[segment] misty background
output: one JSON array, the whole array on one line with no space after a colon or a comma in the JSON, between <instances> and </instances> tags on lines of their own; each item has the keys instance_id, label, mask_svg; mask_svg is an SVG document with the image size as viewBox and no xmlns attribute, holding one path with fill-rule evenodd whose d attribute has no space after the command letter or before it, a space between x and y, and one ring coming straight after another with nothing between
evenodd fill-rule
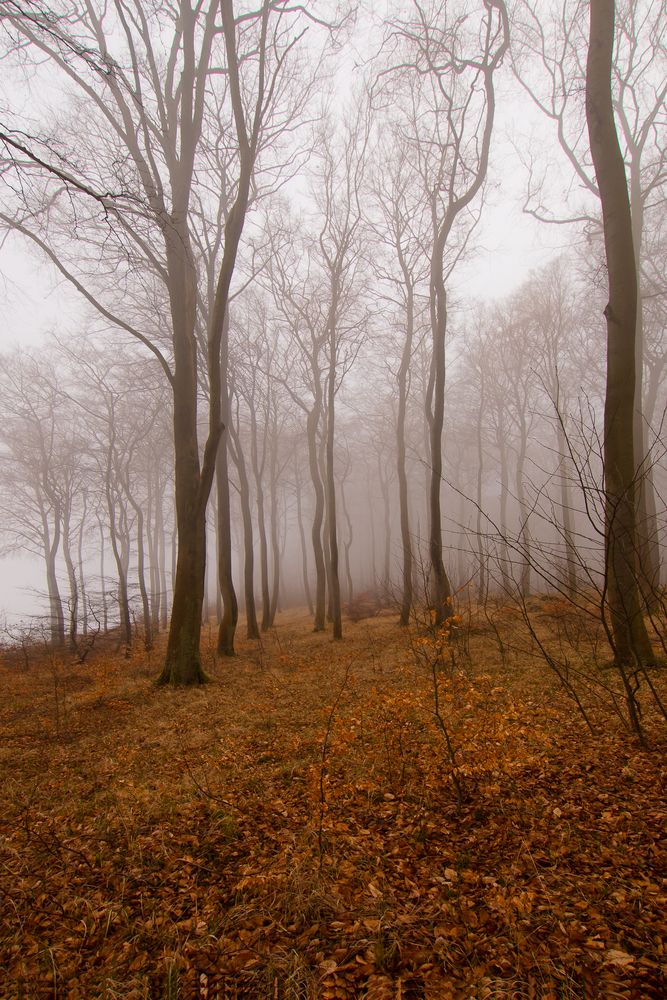
<instances>
[{"instance_id":1,"label":"misty background","mask_svg":"<svg viewBox=\"0 0 667 1000\"><path fill-rule=\"evenodd\" d=\"M331 517L336 524L341 597L345 606L399 604L404 566L397 438L401 391L413 586L420 593L428 580L433 301L429 270L438 223L451 207L451 193L479 178L478 191L453 217L442 256L447 296L440 506L444 560L455 593L475 601L490 592L539 592L599 582L602 566L601 431L605 381L606 278L598 199L585 134L583 81L586 33L579 3L521 3L508 4L508 46L494 71L494 109L487 171L479 161L490 100L483 97L479 66L500 43L502 28L496 4L314 5L303 17L281 3L274 42L275 101L262 125L227 313L225 472L230 506L231 574L242 613L253 593L260 627L268 627L282 608L316 603L316 558L312 541L318 489L326 487L329 428L336 503L326 494L316 527L330 567ZM32 7L34 18L3 0L2 168L2 367L0 401L2 548L0 604L8 628L32 615L51 623L57 597L66 631L123 626L129 632L166 629L175 572L173 398L156 352L173 364L164 253L157 245L133 142L159 177L169 174L169 105L158 97L179 15L169 5L151 4L152 27L142 19L142 0L107 11L107 38L87 7L61 7L70 19L55 43L42 7ZM662 2L618 3L614 76L617 121L629 179L641 296L640 463L650 474L648 547L660 582L665 540L663 419L667 400L664 334L666 307L665 9ZM190 229L199 303L194 338L199 367L199 452L203 460L211 373L205 343L228 214L240 184L228 76L215 72L215 38L200 143L194 153ZM221 544L220 465L207 510L206 614L222 614L216 567ZM252 121L255 41L242 33L258 30L253 7L236 4L245 112ZM120 110L125 100L137 122L130 141ZM131 54L151 37L156 60ZM119 124L116 132L103 119L102 104ZM60 175L41 168L35 157L55 164ZM82 82L103 96L86 101ZM283 76L280 59L295 59Z\"/></svg>"}]
</instances>

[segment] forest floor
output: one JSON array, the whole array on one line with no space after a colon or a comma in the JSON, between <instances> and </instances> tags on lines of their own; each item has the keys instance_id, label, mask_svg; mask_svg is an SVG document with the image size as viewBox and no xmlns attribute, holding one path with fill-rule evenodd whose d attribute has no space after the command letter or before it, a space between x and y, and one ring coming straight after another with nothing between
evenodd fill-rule
<instances>
[{"instance_id":1,"label":"forest floor","mask_svg":"<svg viewBox=\"0 0 667 1000\"><path fill-rule=\"evenodd\" d=\"M535 659L506 649L504 658L481 623L452 645L452 659L437 679L440 713L456 756L454 768L444 733L434 717L434 681L419 636L406 637L389 614L346 626L342 643L313 632L306 614L288 613L260 645L240 640L236 659L215 662L213 629L205 629L204 652L211 683L195 690L157 689L160 649L126 658L96 651L81 665L45 653L22 665L14 655L1 664L0 755L0 998L156 998L256 998L260 1000L446 998L623 998L653 1000L667 996L664 741L646 711L647 747L642 747L609 717L591 714L600 731L592 735Z\"/></svg>"}]
</instances>

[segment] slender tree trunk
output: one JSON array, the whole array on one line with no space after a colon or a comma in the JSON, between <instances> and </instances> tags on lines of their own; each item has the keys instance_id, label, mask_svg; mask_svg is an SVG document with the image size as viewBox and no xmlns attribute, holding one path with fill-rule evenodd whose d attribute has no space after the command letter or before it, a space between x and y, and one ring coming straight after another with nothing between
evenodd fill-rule
<instances>
[{"instance_id":1,"label":"slender tree trunk","mask_svg":"<svg viewBox=\"0 0 667 1000\"><path fill-rule=\"evenodd\" d=\"M347 599L348 607L352 604L353 598L353 584L350 561L350 553L353 542L353 527L345 495L345 481L341 480L340 491L343 515L346 523L347 532L344 544L344 548L345 570L347 586Z\"/></svg>"},{"instance_id":2,"label":"slender tree trunk","mask_svg":"<svg viewBox=\"0 0 667 1000\"><path fill-rule=\"evenodd\" d=\"M106 483L107 506L109 519L109 535L113 554L116 565L118 582L118 602L121 632L125 642L127 653L131 649L132 641L132 625L130 612L127 576L127 561L124 550L124 543L117 528L115 507L110 483Z\"/></svg>"},{"instance_id":3,"label":"slender tree trunk","mask_svg":"<svg viewBox=\"0 0 667 1000\"><path fill-rule=\"evenodd\" d=\"M238 617L238 604L232 576L231 505L229 484L228 433L226 429L221 438L216 467L218 568L219 588L222 600L222 616L219 624L217 650L219 654L226 656L235 656L234 640ZM229 426L228 414L225 414L225 424Z\"/></svg>"},{"instance_id":4,"label":"slender tree trunk","mask_svg":"<svg viewBox=\"0 0 667 1000\"><path fill-rule=\"evenodd\" d=\"M272 562L272 580L270 600L270 625L273 626L278 607L280 584L280 570L281 558L278 528L278 521L279 511L278 507L277 484L278 469L277 468L278 448L277 429L274 416L274 426L272 432L270 467L270 527Z\"/></svg>"},{"instance_id":5,"label":"slender tree trunk","mask_svg":"<svg viewBox=\"0 0 667 1000\"><path fill-rule=\"evenodd\" d=\"M59 549L61 537L61 531L58 516L55 520L52 536L46 515L42 510L42 533L44 548L47 588L49 603L49 630L52 643L56 646L63 646L65 638L65 629L64 614L57 576L57 554Z\"/></svg>"},{"instance_id":6,"label":"slender tree trunk","mask_svg":"<svg viewBox=\"0 0 667 1000\"><path fill-rule=\"evenodd\" d=\"M525 461L527 449L527 431L522 413L520 423L519 446L517 455L515 485L519 517L519 537L521 545L521 555L522 561L520 581L520 588L521 594L524 598L530 596L531 586L531 537L530 533L528 509L525 498L524 476L525 470Z\"/></svg>"},{"instance_id":7,"label":"slender tree trunk","mask_svg":"<svg viewBox=\"0 0 667 1000\"><path fill-rule=\"evenodd\" d=\"M414 329L414 295L411 281L407 280L406 318L406 334L397 378L398 390L398 406L396 432L397 452L397 473L402 553L402 588L400 618L400 625L404 627L408 626L413 600L413 559L410 523L405 431L408 391L408 377L411 358Z\"/></svg>"},{"instance_id":8,"label":"slender tree trunk","mask_svg":"<svg viewBox=\"0 0 667 1000\"><path fill-rule=\"evenodd\" d=\"M254 587L254 545L250 488L246 465L241 445L238 428L234 428L230 421L230 440L233 445L233 455L239 479L239 488L243 527L244 567L244 593L246 620L246 634L248 639L256 640L261 637L257 620Z\"/></svg>"},{"instance_id":9,"label":"slender tree trunk","mask_svg":"<svg viewBox=\"0 0 667 1000\"><path fill-rule=\"evenodd\" d=\"M390 593L391 581L391 521L390 496L388 476L383 468L381 457L378 453L378 479L380 486L383 503L383 526L384 530L383 549L383 564L382 595L385 600Z\"/></svg>"},{"instance_id":10,"label":"slender tree trunk","mask_svg":"<svg viewBox=\"0 0 667 1000\"><path fill-rule=\"evenodd\" d=\"M483 472L484 453L483 448L483 421L485 410L485 381L483 368L480 368L480 393L477 417L476 436L477 458L476 489L476 538L478 561L478 601L481 606L486 604L488 593L487 564L482 531Z\"/></svg>"},{"instance_id":11,"label":"slender tree trunk","mask_svg":"<svg viewBox=\"0 0 667 1000\"><path fill-rule=\"evenodd\" d=\"M137 517L137 577L141 600L144 626L144 645L147 651L153 648L153 635L151 609L148 591L146 584L145 561L145 537L144 516L141 505L132 503Z\"/></svg>"},{"instance_id":12,"label":"slender tree trunk","mask_svg":"<svg viewBox=\"0 0 667 1000\"><path fill-rule=\"evenodd\" d=\"M605 309L607 328L607 372L604 419L605 526L607 595L616 661L620 666L651 663L653 655L644 620L636 570L638 547L636 525L636 466L634 449L635 393L635 342L637 311L637 280L629 199L624 164L617 137L612 103L611 74L614 34L614 0L590 0L590 38L586 71L586 113L591 150L601 201L610 299ZM640 732L640 720L632 718L634 727ZM632 712L632 699L628 697L628 705Z\"/></svg>"},{"instance_id":13,"label":"slender tree trunk","mask_svg":"<svg viewBox=\"0 0 667 1000\"><path fill-rule=\"evenodd\" d=\"M333 626L333 639L342 639L342 618L339 573L339 556L338 547L334 455L335 423L335 400L336 356L335 331L332 327L330 335L330 355L327 388L326 453L327 512L330 568L330 583L331 611Z\"/></svg>"},{"instance_id":14,"label":"slender tree trunk","mask_svg":"<svg viewBox=\"0 0 667 1000\"><path fill-rule=\"evenodd\" d=\"M220 415L225 428L221 435L217 453L216 468L218 543L218 567L219 587L223 605L218 634L217 652L225 656L234 656L234 640L238 619L238 603L232 573L231 506L229 471L230 408L228 374L229 360L229 319L227 314L224 319L220 355Z\"/></svg>"},{"instance_id":15,"label":"slender tree trunk","mask_svg":"<svg viewBox=\"0 0 667 1000\"><path fill-rule=\"evenodd\" d=\"M326 607L326 568L322 538L322 529L324 514L324 489L320 475L317 438L317 431L321 406L316 403L308 413L307 424L309 467L315 498L311 536L314 556L316 577L314 626L314 631L323 631L325 627Z\"/></svg>"},{"instance_id":16,"label":"slender tree trunk","mask_svg":"<svg viewBox=\"0 0 667 1000\"><path fill-rule=\"evenodd\" d=\"M500 544L500 567L503 586L506 593L510 594L512 580L509 567L510 565L508 545L508 525L507 521L508 489L509 476L507 458L507 447L505 439L505 431L504 416L501 402L499 406L498 415L497 438L500 467L500 510L499 517L501 533Z\"/></svg>"},{"instance_id":17,"label":"slender tree trunk","mask_svg":"<svg viewBox=\"0 0 667 1000\"><path fill-rule=\"evenodd\" d=\"M217 495L217 469L216 471L216 490L212 498L212 517L213 515L215 565L218 567L216 580L215 595L215 609L216 621L219 627L222 620L223 612L223 603L219 577L218 554L221 548L220 535L219 503Z\"/></svg>"},{"instance_id":18,"label":"slender tree trunk","mask_svg":"<svg viewBox=\"0 0 667 1000\"><path fill-rule=\"evenodd\" d=\"M149 568L150 603L151 625L153 633L158 633L160 625L160 585L159 574L156 524L157 520L157 513L153 496L153 479L152 472L149 468L147 479L147 533Z\"/></svg>"},{"instance_id":19,"label":"slender tree trunk","mask_svg":"<svg viewBox=\"0 0 667 1000\"><path fill-rule=\"evenodd\" d=\"M156 515L155 526L157 541L159 576L160 616L160 629L165 630L168 624L169 606L169 594L167 583L166 534L162 498L159 489L156 494ZM159 478L156 483L159 487Z\"/></svg>"},{"instance_id":20,"label":"slender tree trunk","mask_svg":"<svg viewBox=\"0 0 667 1000\"><path fill-rule=\"evenodd\" d=\"M78 574L79 580L80 602L82 610L82 635L87 636L89 623L86 581L84 572L83 543L87 510L87 496L84 488L83 495L83 502L82 513L78 533L77 554Z\"/></svg>"},{"instance_id":21,"label":"slender tree trunk","mask_svg":"<svg viewBox=\"0 0 667 1000\"><path fill-rule=\"evenodd\" d=\"M368 494L369 522L370 526L371 556L371 574L372 586L374 593L377 589L378 580L377 573L376 540L375 527L375 511L373 502L373 498L369 484Z\"/></svg>"},{"instance_id":22,"label":"slender tree trunk","mask_svg":"<svg viewBox=\"0 0 667 1000\"><path fill-rule=\"evenodd\" d=\"M574 597L578 587L576 563L576 547L574 539L574 534L572 514L572 504L570 486L571 470L567 447L567 443L564 429L561 422L561 418L557 416L556 424L557 448L560 459L560 483L561 521L563 537L565 545L565 584L567 593L570 597Z\"/></svg>"},{"instance_id":23,"label":"slender tree trunk","mask_svg":"<svg viewBox=\"0 0 667 1000\"><path fill-rule=\"evenodd\" d=\"M648 443L648 428L645 414L643 384L644 354L644 326L640 268L644 209L642 197L640 158L632 156L630 166L630 199L635 265L638 284L635 341L634 454L638 468L637 495L638 570L641 593L647 607L656 608L660 575L660 556L653 470Z\"/></svg>"},{"instance_id":24,"label":"slender tree trunk","mask_svg":"<svg viewBox=\"0 0 667 1000\"><path fill-rule=\"evenodd\" d=\"M256 491L256 499L258 534L260 546L260 584L262 599L262 607L261 630L266 631L270 626L270 601L268 563L268 547L266 527L263 481L263 473L265 462L266 436L266 426L263 430L264 436L262 458L260 463L259 454L258 427L254 407L251 407L251 455Z\"/></svg>"},{"instance_id":25,"label":"slender tree trunk","mask_svg":"<svg viewBox=\"0 0 667 1000\"><path fill-rule=\"evenodd\" d=\"M314 610L313 602L308 575L308 564L306 540L303 520L301 482L298 468L298 464L295 459L295 489L297 518L297 522L300 540L302 561L302 572L304 592L309 612L312 616Z\"/></svg>"},{"instance_id":26,"label":"slender tree trunk","mask_svg":"<svg viewBox=\"0 0 667 1000\"><path fill-rule=\"evenodd\" d=\"M430 480L429 485L429 550L431 573L431 601L434 612L436 625L442 624L452 613L451 588L444 564L443 552L441 499L445 382L445 345L447 314L447 300L442 268L442 249L436 241L431 262L430 293L432 348L430 383L432 387L427 404L427 417L429 429Z\"/></svg>"},{"instance_id":27,"label":"slender tree trunk","mask_svg":"<svg viewBox=\"0 0 667 1000\"><path fill-rule=\"evenodd\" d=\"M75 564L72 556L71 545L70 521L71 517L70 508L66 507L63 518L63 554L67 572L69 587L69 620L68 635L69 643L72 649L76 649L78 627L79 593Z\"/></svg>"},{"instance_id":28,"label":"slender tree trunk","mask_svg":"<svg viewBox=\"0 0 667 1000\"><path fill-rule=\"evenodd\" d=\"M256 640L261 637L257 620L254 587L254 545L250 487L245 460L241 446L239 430L230 423L230 444L234 444L232 453L239 479L239 489L243 526L244 570L244 595L246 619L246 634L248 639Z\"/></svg>"},{"instance_id":29,"label":"slender tree trunk","mask_svg":"<svg viewBox=\"0 0 667 1000\"><path fill-rule=\"evenodd\" d=\"M105 635L108 631L108 611L105 572L105 541L104 528L101 517L98 516L98 522L100 537L100 569L101 591L103 629Z\"/></svg>"}]
</instances>

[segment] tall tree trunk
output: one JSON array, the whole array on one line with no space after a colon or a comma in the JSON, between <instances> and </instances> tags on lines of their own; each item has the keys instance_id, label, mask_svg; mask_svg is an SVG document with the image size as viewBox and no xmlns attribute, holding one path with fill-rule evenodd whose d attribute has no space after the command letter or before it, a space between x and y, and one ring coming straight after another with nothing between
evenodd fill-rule
<instances>
[{"instance_id":1,"label":"tall tree trunk","mask_svg":"<svg viewBox=\"0 0 667 1000\"><path fill-rule=\"evenodd\" d=\"M571 598L575 596L578 588L576 550L572 514L572 504L570 487L571 467L567 446L565 431L561 421L561 416L557 415L556 423L557 449L560 459L560 486L561 528L565 545L565 577L564 581L567 593Z\"/></svg>"},{"instance_id":2,"label":"tall tree trunk","mask_svg":"<svg viewBox=\"0 0 667 1000\"><path fill-rule=\"evenodd\" d=\"M184 205L182 216L174 210L170 223L165 229L174 355L172 390L173 394L173 432L175 467L175 500L178 547L173 585L173 601L165 661L158 684L187 685L203 683L205 679L200 656L200 645L206 550L205 516L207 495L204 499L201 494L201 473L197 421L197 355L195 335L196 297L196 278ZM181 197L187 198L187 192L181 192Z\"/></svg>"},{"instance_id":3,"label":"tall tree trunk","mask_svg":"<svg viewBox=\"0 0 667 1000\"><path fill-rule=\"evenodd\" d=\"M109 535L113 554L116 565L118 582L118 603L121 632L126 646L126 654L130 651L132 643L132 624L130 612L127 573L127 565L128 559L125 551L126 544L122 536L123 532L117 529L115 504L113 499L111 486L108 481L106 485L107 506L109 518Z\"/></svg>"},{"instance_id":4,"label":"tall tree trunk","mask_svg":"<svg viewBox=\"0 0 667 1000\"><path fill-rule=\"evenodd\" d=\"M82 633L85 637L88 633L89 620L88 615L87 589L84 571L83 544L86 517L87 513L87 494L85 488L82 495L83 499L83 504L81 518L79 525L77 548L77 564L79 580L80 600L82 611Z\"/></svg>"},{"instance_id":5,"label":"tall tree trunk","mask_svg":"<svg viewBox=\"0 0 667 1000\"><path fill-rule=\"evenodd\" d=\"M484 452L483 447L483 420L485 409L485 383L483 364L480 368L480 395L477 416L476 437L477 459L476 488L476 538L478 561L478 601L481 606L486 604L488 589L487 564L482 531L483 471Z\"/></svg>"},{"instance_id":6,"label":"tall tree trunk","mask_svg":"<svg viewBox=\"0 0 667 1000\"><path fill-rule=\"evenodd\" d=\"M69 600L69 616L68 637L70 646L75 650L77 641L79 602L79 591L75 565L71 549L71 512L67 504L63 517L63 555L66 566L70 593Z\"/></svg>"},{"instance_id":7,"label":"tall tree trunk","mask_svg":"<svg viewBox=\"0 0 667 1000\"><path fill-rule=\"evenodd\" d=\"M607 372L604 419L604 459L606 578L615 659L620 666L653 662L653 655L644 620L636 570L638 547L636 525L636 466L634 449L635 393L635 342L637 311L637 279L629 199L624 164L615 127L611 88L611 78L614 35L614 0L590 0L590 37L586 71L586 113L591 150L601 201L608 277L609 299L605 312L607 327ZM632 718L634 728L640 732L639 719ZM628 698L628 705L632 713L632 699Z\"/></svg>"},{"instance_id":8,"label":"tall tree trunk","mask_svg":"<svg viewBox=\"0 0 667 1000\"><path fill-rule=\"evenodd\" d=\"M367 495L369 513L370 535L371 548L370 555L370 563L372 588L375 593L378 583L377 572L376 541L375 526L375 511L372 493L371 494L370 482Z\"/></svg>"},{"instance_id":9,"label":"tall tree trunk","mask_svg":"<svg viewBox=\"0 0 667 1000\"><path fill-rule=\"evenodd\" d=\"M225 315L220 352L220 415L225 428L221 435L217 453L216 468L218 543L218 567L219 587L222 600L222 614L219 625L217 648L218 653L225 656L235 656L234 640L238 619L238 603L232 575L231 504L229 473L230 406L228 377L229 357L229 318Z\"/></svg>"},{"instance_id":10,"label":"tall tree trunk","mask_svg":"<svg viewBox=\"0 0 667 1000\"><path fill-rule=\"evenodd\" d=\"M436 625L440 625L452 614L451 587L444 565L443 554L441 498L445 381L445 345L447 314L447 303L442 261L443 249L436 240L431 261L430 280L430 299L432 346L431 368L427 404L427 418L429 430L430 479L429 486L429 550L431 574L431 599Z\"/></svg>"},{"instance_id":11,"label":"tall tree trunk","mask_svg":"<svg viewBox=\"0 0 667 1000\"><path fill-rule=\"evenodd\" d=\"M166 538L164 515L161 492L158 487L156 494L156 513L155 526L157 541L159 575L160 611L160 629L165 630L168 624L169 606L169 593L167 585ZM159 488L159 478L156 484Z\"/></svg>"},{"instance_id":12,"label":"tall tree trunk","mask_svg":"<svg viewBox=\"0 0 667 1000\"><path fill-rule=\"evenodd\" d=\"M314 556L316 576L314 625L314 631L323 631L325 627L326 607L326 568L322 538L322 530L325 500L323 483L320 475L317 436L317 431L321 406L314 404L308 414L307 423L307 430L309 461L309 467L315 498L311 535Z\"/></svg>"},{"instance_id":13,"label":"tall tree trunk","mask_svg":"<svg viewBox=\"0 0 667 1000\"><path fill-rule=\"evenodd\" d=\"M335 426L336 358L335 329L331 328L329 350L330 351L327 387L326 454L327 510L330 568L331 606L334 639L342 639L342 618L339 573L339 556L338 547L334 455Z\"/></svg>"},{"instance_id":14,"label":"tall tree trunk","mask_svg":"<svg viewBox=\"0 0 667 1000\"><path fill-rule=\"evenodd\" d=\"M638 285L635 339L634 457L639 471L637 482L637 503L638 571L641 594L647 607L656 608L660 574L660 557L653 469L648 444L648 428L645 416L643 384L644 352L644 326L640 268L644 209L642 195L640 157L632 156L630 164L630 199L635 265Z\"/></svg>"},{"instance_id":15,"label":"tall tree trunk","mask_svg":"<svg viewBox=\"0 0 667 1000\"><path fill-rule=\"evenodd\" d=\"M378 453L378 475L383 503L383 526L384 530L383 547L383 566L382 593L383 599L387 598L390 592L391 582L391 518L390 501L389 480L387 472L383 467L381 457Z\"/></svg>"},{"instance_id":16,"label":"tall tree trunk","mask_svg":"<svg viewBox=\"0 0 667 1000\"><path fill-rule=\"evenodd\" d=\"M143 510L140 504L134 500L126 488L126 493L136 516L137 554L137 577L141 600L144 626L144 645L146 650L151 650L153 646L153 634L151 608L148 591L146 584L145 559L145 519Z\"/></svg>"},{"instance_id":17,"label":"tall tree trunk","mask_svg":"<svg viewBox=\"0 0 667 1000\"><path fill-rule=\"evenodd\" d=\"M98 513L98 522L100 537L100 572L101 590L102 612L102 622L104 635L108 632L108 611L105 572L105 539L103 522Z\"/></svg>"},{"instance_id":18,"label":"tall tree trunk","mask_svg":"<svg viewBox=\"0 0 667 1000\"><path fill-rule=\"evenodd\" d=\"M308 574L308 564L306 540L303 520L301 482L298 468L298 464L295 459L295 493L296 499L297 521L301 548L303 585L308 609L312 616L314 609Z\"/></svg>"},{"instance_id":19,"label":"tall tree trunk","mask_svg":"<svg viewBox=\"0 0 667 1000\"><path fill-rule=\"evenodd\" d=\"M261 630L266 631L270 626L270 601L268 563L268 547L266 527L263 481L263 474L265 463L266 437L266 426L263 430L264 437L261 463L259 456L258 428L254 407L251 407L251 457L255 483L257 518L258 534L260 546L260 586L262 598L262 607Z\"/></svg>"},{"instance_id":20,"label":"tall tree trunk","mask_svg":"<svg viewBox=\"0 0 667 1000\"><path fill-rule=\"evenodd\" d=\"M505 429L503 403L499 402L498 414L497 437L498 450L500 465L500 508L499 517L501 534L500 543L500 568L504 591L508 594L511 592L512 576L510 570L508 539L507 507L508 503L508 484L509 476L507 458L507 445L505 439Z\"/></svg>"},{"instance_id":21,"label":"tall tree trunk","mask_svg":"<svg viewBox=\"0 0 667 1000\"><path fill-rule=\"evenodd\" d=\"M152 472L149 468L147 478L147 533L149 568L150 606L152 629L155 634L159 631L160 623L160 587L158 557L158 544L156 527L157 519L157 511L153 496L153 479Z\"/></svg>"},{"instance_id":22,"label":"tall tree trunk","mask_svg":"<svg viewBox=\"0 0 667 1000\"><path fill-rule=\"evenodd\" d=\"M219 588L222 600L222 615L219 623L217 649L218 653L225 656L235 656L234 640L238 617L238 604L232 576L231 504L229 483L228 442L228 433L226 429L221 438L216 467L218 570ZM226 414L225 421L228 428L229 422Z\"/></svg>"},{"instance_id":23,"label":"tall tree trunk","mask_svg":"<svg viewBox=\"0 0 667 1000\"><path fill-rule=\"evenodd\" d=\"M519 444L517 455L515 485L519 517L519 539L521 546L521 556L522 562L520 580L520 592L523 597L529 597L531 589L531 541L528 507L526 503L524 482L525 462L527 447L527 431L523 412L520 413Z\"/></svg>"},{"instance_id":24,"label":"tall tree trunk","mask_svg":"<svg viewBox=\"0 0 667 1000\"><path fill-rule=\"evenodd\" d=\"M402 592L401 596L400 625L404 627L408 626L413 600L413 559L410 523L405 430L408 393L408 377L411 358L414 329L414 295L411 282L406 277L407 287L406 312L406 332L397 379L398 391L398 405L396 431L397 454L397 472L402 555Z\"/></svg>"},{"instance_id":25,"label":"tall tree trunk","mask_svg":"<svg viewBox=\"0 0 667 1000\"><path fill-rule=\"evenodd\" d=\"M350 561L350 552L353 542L353 526L345 496L345 480L343 479L340 485L340 494L341 498L343 515L346 523L347 532L344 545L345 570L347 586L347 599L348 607L352 604L353 598L353 584Z\"/></svg>"},{"instance_id":26,"label":"tall tree trunk","mask_svg":"<svg viewBox=\"0 0 667 1000\"><path fill-rule=\"evenodd\" d=\"M42 532L49 603L49 630L51 641L55 646L62 646L65 639L65 629L64 614L57 576L57 554L60 546L61 534L60 524L58 515L55 519L53 534L51 533L45 512L42 509Z\"/></svg>"},{"instance_id":27,"label":"tall tree trunk","mask_svg":"<svg viewBox=\"0 0 667 1000\"><path fill-rule=\"evenodd\" d=\"M241 446L239 430L230 419L230 446L239 479L239 489L243 526L244 568L244 596L246 620L246 637L255 640L261 638L257 619L254 589L254 545L250 487L245 460Z\"/></svg>"},{"instance_id":28,"label":"tall tree trunk","mask_svg":"<svg viewBox=\"0 0 667 1000\"><path fill-rule=\"evenodd\" d=\"M270 601L270 625L273 626L278 607L280 587L280 571L281 557L278 527L278 519L279 511L278 507L277 484L278 470L277 465L278 447L277 429L274 416L274 425L272 432L270 467L270 528L272 563L272 577Z\"/></svg>"}]
</instances>

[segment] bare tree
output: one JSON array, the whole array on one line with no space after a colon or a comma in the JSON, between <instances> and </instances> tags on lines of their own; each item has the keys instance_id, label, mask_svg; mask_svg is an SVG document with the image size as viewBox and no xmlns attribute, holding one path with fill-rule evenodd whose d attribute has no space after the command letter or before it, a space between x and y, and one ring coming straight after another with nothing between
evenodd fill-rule
<instances>
[{"instance_id":1,"label":"bare tree","mask_svg":"<svg viewBox=\"0 0 667 1000\"><path fill-rule=\"evenodd\" d=\"M659 576L659 554L649 438L650 387L644 388L645 367L649 362L645 344L645 289L649 290L650 255L644 251L645 241L663 200L667 174L667 149L660 135L665 125L665 102L667 95L664 67L665 42L667 35L667 11L661 0L623 0L616 4L611 73L612 106L628 175L634 255L639 282L635 331L634 455L640 474L638 478L637 556L644 599L649 600ZM585 7L579 0L568 0L545 11L532 0L521 0L516 12L513 50L515 74L537 107L553 125L571 175L585 195L601 198L597 170L586 142L583 99L586 70L583 54L587 49ZM524 209L545 222L584 224L590 234L600 231L599 215L586 199L568 211L559 198L555 212L550 203L550 171L531 147L521 154L529 166L529 184ZM541 72L534 75L535 61Z\"/></svg>"},{"instance_id":2,"label":"bare tree","mask_svg":"<svg viewBox=\"0 0 667 1000\"><path fill-rule=\"evenodd\" d=\"M0 220L36 245L106 320L138 339L158 361L172 390L178 548L171 619L162 683L189 684L204 680L199 651L205 568L205 515L223 428L220 360L228 301L257 164L262 157L279 166L279 154L272 152L282 132L292 128L311 92L307 80L293 87L288 71L292 54L309 20L303 7L269 0L235 14L233 0L215 0L203 6L162 7L150 17L139 0L98 9L89 4L53 10L2 0L3 25L17 53L47 60L91 111L89 136L96 139L96 153L90 157L79 155L61 121L54 133L28 138L22 122L6 124L0 135L9 159L2 177L8 185L14 178L13 207L0 213ZM144 269L141 279L150 295L158 286L169 305L170 326L167 341L146 333L133 318L122 315L102 284L68 255L58 236L58 224L76 228L98 260L114 272L114 291L134 273L138 261ZM206 330L207 438L200 454L198 416L197 295L199 272L193 246L193 209L223 200L226 207L226 221ZM226 188L205 155L221 141L236 151L233 176ZM193 189L199 183L207 194L195 204ZM296 155L291 151L286 160L293 170Z\"/></svg>"},{"instance_id":3,"label":"bare tree","mask_svg":"<svg viewBox=\"0 0 667 1000\"><path fill-rule=\"evenodd\" d=\"M616 131L611 90L612 58L614 31L614 0L591 0L589 49L586 70L586 112L592 155L601 202L609 287L609 300L605 310L607 329L607 376L604 425L604 461L606 518L605 535L608 596L615 656L620 666L652 663L653 655L642 613L640 594L635 569L637 545L636 518L636 471L633 427L636 385L634 376L637 309L637 281L630 207L624 164Z\"/></svg>"},{"instance_id":4,"label":"bare tree","mask_svg":"<svg viewBox=\"0 0 667 1000\"><path fill-rule=\"evenodd\" d=\"M441 496L446 364L445 349L448 316L447 277L463 249L471 228L470 213L486 179L495 114L495 76L509 45L509 22L504 0L484 0L477 18L441 4L414 5L414 17L392 23L392 36L398 48L394 70L409 81L405 102L406 115L401 128L405 140L412 148L412 158L429 202L431 225L429 265L429 292L431 335L431 365L426 402L426 414L429 432L430 485L429 490L429 552L432 581L432 602L437 625L452 614L452 592L443 557Z\"/></svg>"}]
</instances>

